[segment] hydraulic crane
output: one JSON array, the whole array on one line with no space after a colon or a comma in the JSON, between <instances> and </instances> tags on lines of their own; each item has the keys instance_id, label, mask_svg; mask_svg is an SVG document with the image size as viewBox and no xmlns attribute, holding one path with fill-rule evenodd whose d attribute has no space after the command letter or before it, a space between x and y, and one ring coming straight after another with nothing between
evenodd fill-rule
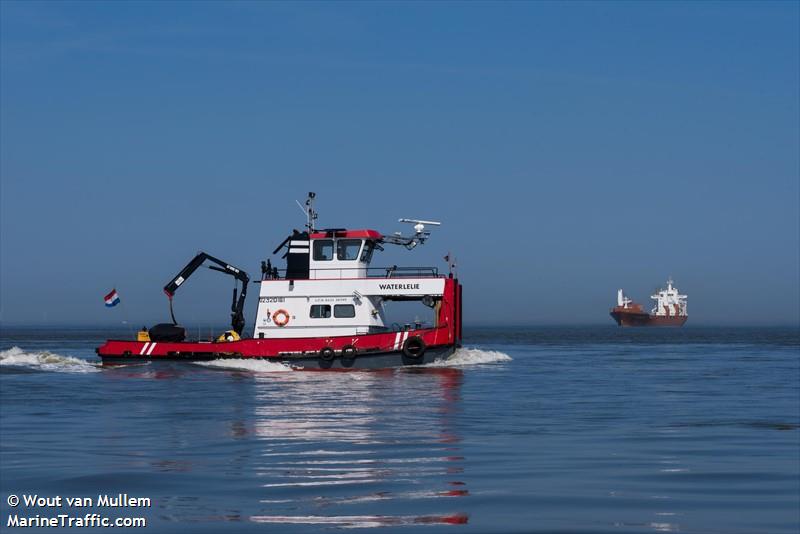
<instances>
[{"instance_id":1,"label":"hydraulic crane","mask_svg":"<svg viewBox=\"0 0 800 534\"><path fill-rule=\"evenodd\" d=\"M217 265L208 265L209 269L224 273L232 276L242 284L240 293L234 286L231 308L231 328L240 337L245 325L245 320L243 311L249 280L248 274L244 271L206 253L201 251L172 279L164 287L164 291L169 300L170 314L173 321L172 325L158 325L150 330L150 337L175 336L183 337L183 329L178 326L174 314L172 303L173 296L179 287L200 267L207 261L211 262ZM180 328L181 332L177 332L175 328ZM160 327L160 331L156 330Z\"/></svg>"}]
</instances>

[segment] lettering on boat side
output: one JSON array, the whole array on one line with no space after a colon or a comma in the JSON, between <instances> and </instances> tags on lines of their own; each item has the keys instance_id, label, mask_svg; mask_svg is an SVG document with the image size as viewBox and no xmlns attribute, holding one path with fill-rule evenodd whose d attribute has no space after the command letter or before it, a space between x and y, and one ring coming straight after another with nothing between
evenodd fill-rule
<instances>
[{"instance_id":1,"label":"lettering on boat side","mask_svg":"<svg viewBox=\"0 0 800 534\"><path fill-rule=\"evenodd\" d=\"M415 284L379 284L379 288L383 290L405 290L420 289L419 284L417 283Z\"/></svg>"}]
</instances>

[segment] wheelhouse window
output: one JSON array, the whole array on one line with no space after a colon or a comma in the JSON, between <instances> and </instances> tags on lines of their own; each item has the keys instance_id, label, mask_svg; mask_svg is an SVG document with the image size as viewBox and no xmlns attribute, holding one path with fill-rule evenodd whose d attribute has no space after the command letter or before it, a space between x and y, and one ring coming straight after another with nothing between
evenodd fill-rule
<instances>
[{"instance_id":1,"label":"wheelhouse window","mask_svg":"<svg viewBox=\"0 0 800 534\"><path fill-rule=\"evenodd\" d=\"M362 251L360 260L364 263L370 263L373 253L376 244L372 241L367 241Z\"/></svg>"},{"instance_id":2,"label":"wheelhouse window","mask_svg":"<svg viewBox=\"0 0 800 534\"><path fill-rule=\"evenodd\" d=\"M337 259L347 261L358 259L361 246L362 240L358 239L341 239L337 241Z\"/></svg>"},{"instance_id":3,"label":"wheelhouse window","mask_svg":"<svg viewBox=\"0 0 800 534\"><path fill-rule=\"evenodd\" d=\"M331 305L311 305L310 312L310 318L331 318Z\"/></svg>"},{"instance_id":4,"label":"wheelhouse window","mask_svg":"<svg viewBox=\"0 0 800 534\"><path fill-rule=\"evenodd\" d=\"M334 305L334 317L339 318L351 318L355 317L355 309L354 305L350 304L344 304L340 305Z\"/></svg>"},{"instance_id":5,"label":"wheelhouse window","mask_svg":"<svg viewBox=\"0 0 800 534\"><path fill-rule=\"evenodd\" d=\"M333 240L327 239L321 240L314 240L313 251L313 257L315 261L327 261L333 259Z\"/></svg>"}]
</instances>

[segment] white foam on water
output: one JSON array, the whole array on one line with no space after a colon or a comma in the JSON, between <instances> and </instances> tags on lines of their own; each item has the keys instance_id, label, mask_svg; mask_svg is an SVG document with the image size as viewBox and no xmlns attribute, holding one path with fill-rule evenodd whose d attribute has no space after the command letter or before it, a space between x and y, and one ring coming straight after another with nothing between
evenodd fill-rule
<instances>
[{"instance_id":1,"label":"white foam on water","mask_svg":"<svg viewBox=\"0 0 800 534\"><path fill-rule=\"evenodd\" d=\"M76 373L100 372L99 363L93 363L83 359L58 354L45 351L41 352L34 351L28 352L16 346L0 352L0 366L8 366L23 367L36 370L53 372Z\"/></svg>"},{"instance_id":2,"label":"white foam on water","mask_svg":"<svg viewBox=\"0 0 800 534\"><path fill-rule=\"evenodd\" d=\"M460 348L448 359L421 365L416 367L465 367L512 361L511 357L503 352L470 348ZM302 370L302 368L295 368L289 365L264 359L250 359L225 358L216 360L192 362L198 365L214 368L247 371L261 373L287 372L297 370ZM347 373L353 380L361 380L363 376L358 373Z\"/></svg>"},{"instance_id":3,"label":"white foam on water","mask_svg":"<svg viewBox=\"0 0 800 534\"><path fill-rule=\"evenodd\" d=\"M248 359L226 358L212 360L193 362L195 364L207 367L234 370L239 370L263 373L286 372L295 370L290 366L279 362L275 362L262 359Z\"/></svg>"},{"instance_id":4,"label":"white foam on water","mask_svg":"<svg viewBox=\"0 0 800 534\"><path fill-rule=\"evenodd\" d=\"M459 348L452 356L445 360L441 360L422 365L422 367L461 367L511 361L511 357L503 352L490 350L484 350L473 348Z\"/></svg>"}]
</instances>

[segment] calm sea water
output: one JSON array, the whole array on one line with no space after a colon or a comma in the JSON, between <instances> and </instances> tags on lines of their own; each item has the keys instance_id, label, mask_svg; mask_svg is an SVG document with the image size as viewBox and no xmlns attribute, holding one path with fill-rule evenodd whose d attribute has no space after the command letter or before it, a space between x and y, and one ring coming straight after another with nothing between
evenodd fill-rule
<instances>
[{"instance_id":1,"label":"calm sea water","mask_svg":"<svg viewBox=\"0 0 800 534\"><path fill-rule=\"evenodd\" d=\"M146 532L315 532L357 527L406 532L610 532L797 533L800 526L800 334L797 329L624 329L608 328L536 328L465 330L466 346L449 366L367 372L326 373L290 371L270 363L152 364L109 369L98 366L92 349L111 333L100 330L4 329L0 341L0 530L6 531L9 514L50 516L59 513L84 516L83 509L9 508L8 495L91 496L122 493L152 499L152 508L97 509L107 517L146 517Z\"/></svg>"}]
</instances>

